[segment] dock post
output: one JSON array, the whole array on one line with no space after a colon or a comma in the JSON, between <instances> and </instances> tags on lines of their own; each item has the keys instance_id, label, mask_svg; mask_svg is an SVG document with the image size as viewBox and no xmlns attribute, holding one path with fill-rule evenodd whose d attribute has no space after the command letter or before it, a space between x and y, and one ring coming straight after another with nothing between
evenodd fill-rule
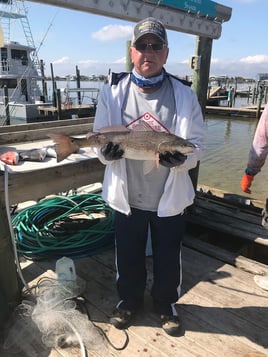
<instances>
[{"instance_id":1,"label":"dock post","mask_svg":"<svg viewBox=\"0 0 268 357\"><path fill-rule=\"evenodd\" d=\"M57 105L57 96L56 92L57 88L56 82L54 76L53 64L52 63L50 64L51 70L51 78L52 82L53 94L52 92L53 96L53 106L56 107Z\"/></svg>"},{"instance_id":2,"label":"dock post","mask_svg":"<svg viewBox=\"0 0 268 357\"><path fill-rule=\"evenodd\" d=\"M47 99L47 84L45 80L44 65L44 64L43 60L40 60L40 66L42 67L40 67L42 79L42 92L44 99L44 103Z\"/></svg>"},{"instance_id":3,"label":"dock post","mask_svg":"<svg viewBox=\"0 0 268 357\"><path fill-rule=\"evenodd\" d=\"M212 44L212 39L196 36L196 44L195 55L201 58L200 67L193 70L192 89L196 92L204 117L205 115L205 110L207 102L207 95L209 79L210 64L211 60ZM199 168L199 162L196 167L189 172L193 185L196 190L197 187L198 176Z\"/></svg>"},{"instance_id":4,"label":"dock post","mask_svg":"<svg viewBox=\"0 0 268 357\"><path fill-rule=\"evenodd\" d=\"M8 89L7 85L4 85L4 102L6 118L6 122L5 120L6 125L10 125L10 117L9 104Z\"/></svg>"},{"instance_id":5,"label":"dock post","mask_svg":"<svg viewBox=\"0 0 268 357\"><path fill-rule=\"evenodd\" d=\"M200 67L193 70L192 88L196 93L203 113L205 113L205 109L207 101L207 92L209 80L210 63L211 59L212 43L212 39L198 36L196 38L196 44L195 55L201 58Z\"/></svg>"},{"instance_id":6,"label":"dock post","mask_svg":"<svg viewBox=\"0 0 268 357\"><path fill-rule=\"evenodd\" d=\"M259 88L258 107L257 105L256 118L258 119L260 118L260 114L262 102L263 95L264 93L264 89L262 85L260 85Z\"/></svg>"},{"instance_id":7,"label":"dock post","mask_svg":"<svg viewBox=\"0 0 268 357\"><path fill-rule=\"evenodd\" d=\"M132 63L129 51L130 45L131 47L131 42L129 39L126 43L126 67L125 67L127 72L131 72L133 68L133 63Z\"/></svg>"},{"instance_id":8,"label":"dock post","mask_svg":"<svg viewBox=\"0 0 268 357\"><path fill-rule=\"evenodd\" d=\"M81 87L80 80L80 69L79 71L78 66L76 66L76 74L77 88L80 88ZM78 103L78 105L81 105L82 103L81 98L81 94L79 90L77 93Z\"/></svg>"},{"instance_id":9,"label":"dock post","mask_svg":"<svg viewBox=\"0 0 268 357\"><path fill-rule=\"evenodd\" d=\"M62 117L62 110L61 95L60 89L57 89L56 94L57 111L57 118L59 121Z\"/></svg>"},{"instance_id":10,"label":"dock post","mask_svg":"<svg viewBox=\"0 0 268 357\"><path fill-rule=\"evenodd\" d=\"M0 197L0 224L1 228L0 235L0 294L4 297L0 300L6 302L6 306L1 306L1 316L8 317L12 311L18 304L20 299L20 295L19 284L13 249L6 211L5 203L3 197ZM0 321L1 325L4 321Z\"/></svg>"}]
</instances>

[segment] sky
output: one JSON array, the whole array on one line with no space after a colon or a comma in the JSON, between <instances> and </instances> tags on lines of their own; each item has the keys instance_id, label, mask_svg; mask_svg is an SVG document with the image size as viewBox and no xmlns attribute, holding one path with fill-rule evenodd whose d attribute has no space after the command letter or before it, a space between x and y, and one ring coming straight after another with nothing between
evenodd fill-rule
<instances>
[{"instance_id":1,"label":"sky","mask_svg":"<svg viewBox=\"0 0 268 357\"><path fill-rule=\"evenodd\" d=\"M54 75L62 76L75 74L77 65L82 75L106 75L109 71L118 72L125 70L126 42L130 40L135 23L126 21L58 7L25 1L28 12L28 18L38 54L39 59L43 60L45 64L45 75L50 76L50 64L53 64ZM268 0L223 0L215 2L232 8L232 15L229 21L222 24L222 30L220 38L213 41L210 75L242 76L256 79L258 73L268 73L268 48L267 44L268 30L267 26L268 6ZM168 30L169 48L169 56L165 68L170 72L181 77L193 74L189 66L189 58L194 55L196 44L196 36L179 32Z\"/></svg>"}]
</instances>

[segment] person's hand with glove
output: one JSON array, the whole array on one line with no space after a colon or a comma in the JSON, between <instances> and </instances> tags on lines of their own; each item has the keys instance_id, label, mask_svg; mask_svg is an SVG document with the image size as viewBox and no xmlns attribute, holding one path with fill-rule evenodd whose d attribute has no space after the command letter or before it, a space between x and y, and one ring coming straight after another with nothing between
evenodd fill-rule
<instances>
[{"instance_id":1,"label":"person's hand with glove","mask_svg":"<svg viewBox=\"0 0 268 357\"><path fill-rule=\"evenodd\" d=\"M246 193L251 194L251 190L250 189L252 182L254 178L254 174L253 176L247 168L245 171L245 172L242 177L240 184L241 189Z\"/></svg>"},{"instance_id":2,"label":"person's hand with glove","mask_svg":"<svg viewBox=\"0 0 268 357\"><path fill-rule=\"evenodd\" d=\"M187 158L187 156L177 151L173 153L169 152L166 152L162 154L159 154L159 163L163 166L170 168L177 166L179 166L184 163Z\"/></svg>"},{"instance_id":3,"label":"person's hand with glove","mask_svg":"<svg viewBox=\"0 0 268 357\"><path fill-rule=\"evenodd\" d=\"M101 153L105 159L105 160L110 161L112 161L117 160L122 158L124 153L124 150L120 148L121 147L117 144L112 143L114 142L109 142L109 143L102 147L101 149Z\"/></svg>"}]
</instances>

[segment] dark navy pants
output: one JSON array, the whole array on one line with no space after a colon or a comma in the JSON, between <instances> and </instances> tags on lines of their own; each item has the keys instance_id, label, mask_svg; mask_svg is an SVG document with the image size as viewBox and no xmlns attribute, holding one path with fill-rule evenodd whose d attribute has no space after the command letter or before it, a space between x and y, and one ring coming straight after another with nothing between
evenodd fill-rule
<instances>
[{"instance_id":1,"label":"dark navy pants","mask_svg":"<svg viewBox=\"0 0 268 357\"><path fill-rule=\"evenodd\" d=\"M115 218L116 258L117 276L117 286L119 297L122 302L119 307L133 311L140 307L143 303L147 275L145 263L146 253L146 246L148 235L148 227L150 226L152 246L153 262L153 284L151 290L152 297L156 306L162 308L162 313L169 313L164 311L166 307L170 309L170 304L175 303L178 299L180 291L181 279L181 246L184 232L185 222L184 215L179 215L167 217L158 217L156 212L145 211L132 208L132 213L129 217L116 211Z\"/></svg>"}]
</instances>

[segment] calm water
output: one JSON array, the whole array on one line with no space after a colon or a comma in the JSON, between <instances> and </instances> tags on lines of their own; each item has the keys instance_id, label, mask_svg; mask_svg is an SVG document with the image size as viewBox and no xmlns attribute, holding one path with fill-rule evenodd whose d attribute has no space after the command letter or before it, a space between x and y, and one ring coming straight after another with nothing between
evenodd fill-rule
<instances>
[{"instance_id":1,"label":"calm water","mask_svg":"<svg viewBox=\"0 0 268 357\"><path fill-rule=\"evenodd\" d=\"M205 121L207 132L207 145L205 155L200 164L199 177L198 183L224 190L229 192L246 196L253 198L260 199L268 198L268 159L266 164L262 170L255 178L252 185L252 195L244 194L240 188L240 181L247 164L249 150L251 145L258 120L253 118L225 117L220 117L213 115L206 115ZM235 106L247 104L247 99L241 99Z\"/></svg>"},{"instance_id":2,"label":"calm water","mask_svg":"<svg viewBox=\"0 0 268 357\"><path fill-rule=\"evenodd\" d=\"M268 162L254 180L252 187L252 195L243 194L239 184L243 173L247 163L248 154L253 138L257 123L257 119L251 118L227 117L220 117L212 115L207 115L205 121L207 132L207 147L204 157L201 162L199 172L199 183L240 195L248 196L252 198L261 199L268 197ZM103 82L81 82L81 87L92 87L101 88ZM236 107L249 104L247 98L237 98L235 102ZM57 88L66 88L67 82L57 82ZM76 82L70 82L67 84L71 87L76 87ZM221 105L227 105L223 101ZM51 93L49 88L48 94Z\"/></svg>"}]
</instances>

